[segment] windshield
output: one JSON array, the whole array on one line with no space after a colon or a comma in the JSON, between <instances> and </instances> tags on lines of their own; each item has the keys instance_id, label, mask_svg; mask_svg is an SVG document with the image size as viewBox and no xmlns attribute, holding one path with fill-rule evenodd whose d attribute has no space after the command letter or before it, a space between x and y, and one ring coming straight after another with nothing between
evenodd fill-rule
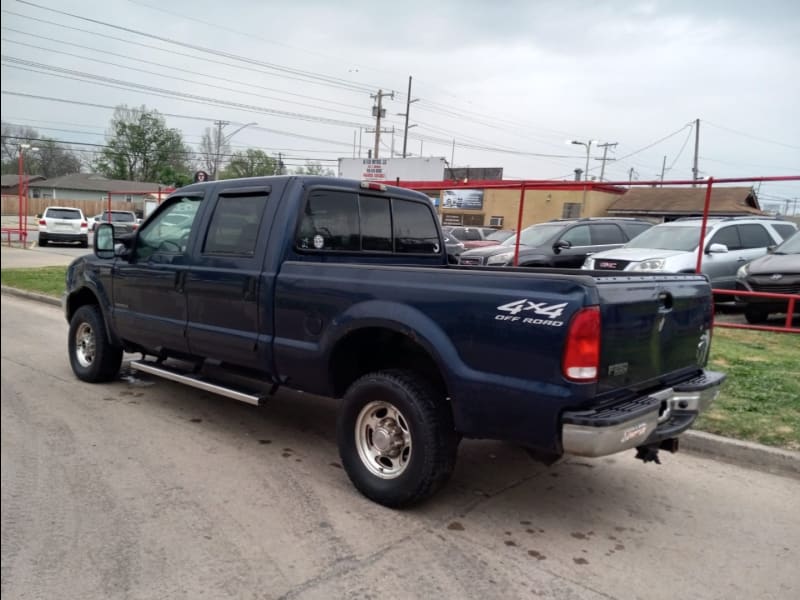
<instances>
[{"instance_id":1,"label":"windshield","mask_svg":"<svg viewBox=\"0 0 800 600\"><path fill-rule=\"evenodd\" d=\"M625 245L626 248L639 248L656 249L680 251L692 251L698 246L700 234L700 227L687 225L688 226L655 226L641 233Z\"/></svg>"},{"instance_id":2,"label":"windshield","mask_svg":"<svg viewBox=\"0 0 800 600\"><path fill-rule=\"evenodd\" d=\"M786 240L775 249L774 254L800 254L800 232L798 232Z\"/></svg>"},{"instance_id":3,"label":"windshield","mask_svg":"<svg viewBox=\"0 0 800 600\"><path fill-rule=\"evenodd\" d=\"M510 231L497 231L484 238L487 240L502 242L514 234Z\"/></svg>"},{"instance_id":4,"label":"windshield","mask_svg":"<svg viewBox=\"0 0 800 600\"><path fill-rule=\"evenodd\" d=\"M537 247L544 244L564 228L564 224L560 223L555 223L551 224L545 224L535 225L525 229L521 233L520 244L533 247ZM512 235L502 242L501 246L514 246L516 243L516 235Z\"/></svg>"}]
</instances>

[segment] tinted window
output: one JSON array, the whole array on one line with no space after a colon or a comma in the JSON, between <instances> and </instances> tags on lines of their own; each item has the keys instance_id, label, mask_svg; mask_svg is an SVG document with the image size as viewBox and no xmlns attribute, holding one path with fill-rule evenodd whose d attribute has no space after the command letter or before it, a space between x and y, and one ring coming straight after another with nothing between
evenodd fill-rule
<instances>
[{"instance_id":1,"label":"tinted window","mask_svg":"<svg viewBox=\"0 0 800 600\"><path fill-rule=\"evenodd\" d=\"M359 199L360 215L361 247L363 251L392 251L392 235L390 205L388 198L362 195Z\"/></svg>"},{"instance_id":2,"label":"tinted window","mask_svg":"<svg viewBox=\"0 0 800 600\"><path fill-rule=\"evenodd\" d=\"M796 229L792 225L786 224L773 224L773 227L781 237L784 241L790 237L795 233Z\"/></svg>"},{"instance_id":3,"label":"tinted window","mask_svg":"<svg viewBox=\"0 0 800 600\"><path fill-rule=\"evenodd\" d=\"M191 227L200 204L200 198L180 198L168 206L148 223L138 236L136 251L137 259L148 259L153 253L176 254L184 252L191 232ZM170 220L175 218L181 216L181 226L174 225Z\"/></svg>"},{"instance_id":4,"label":"tinted window","mask_svg":"<svg viewBox=\"0 0 800 600\"><path fill-rule=\"evenodd\" d=\"M578 225L567 230L559 239L570 242L572 246L586 246L591 245L590 233L588 225Z\"/></svg>"},{"instance_id":5,"label":"tinted window","mask_svg":"<svg viewBox=\"0 0 800 600\"><path fill-rule=\"evenodd\" d=\"M775 243L764 226L757 224L742 224L738 226L743 248L765 248Z\"/></svg>"},{"instance_id":6,"label":"tinted window","mask_svg":"<svg viewBox=\"0 0 800 600\"><path fill-rule=\"evenodd\" d=\"M426 205L410 201L393 199L392 203L394 223L395 251L399 253L421 253L436 254L440 252L438 233L432 213Z\"/></svg>"},{"instance_id":7,"label":"tinted window","mask_svg":"<svg viewBox=\"0 0 800 600\"><path fill-rule=\"evenodd\" d=\"M209 254L228 254L248 256L254 256L262 214L268 198L266 194L257 195L229 196L220 196L216 205L208 230L203 252Z\"/></svg>"},{"instance_id":8,"label":"tinted window","mask_svg":"<svg viewBox=\"0 0 800 600\"><path fill-rule=\"evenodd\" d=\"M627 240L618 226L612 223L594 223L590 225L592 241L593 245L623 244Z\"/></svg>"},{"instance_id":9,"label":"tinted window","mask_svg":"<svg viewBox=\"0 0 800 600\"><path fill-rule=\"evenodd\" d=\"M358 197L356 193L330 190L315 190L310 193L306 203L296 242L298 248L305 249L350 251L360 251L359 218Z\"/></svg>"},{"instance_id":10,"label":"tinted window","mask_svg":"<svg viewBox=\"0 0 800 600\"><path fill-rule=\"evenodd\" d=\"M721 229L715 233L709 243L716 243L725 244L729 250L737 250L742 248L737 229L735 226L728 226Z\"/></svg>"},{"instance_id":11,"label":"tinted window","mask_svg":"<svg viewBox=\"0 0 800 600\"><path fill-rule=\"evenodd\" d=\"M625 232L628 238L631 239L635 237L644 231L650 228L652 226L646 223L630 222L623 222L619 224Z\"/></svg>"},{"instance_id":12,"label":"tinted window","mask_svg":"<svg viewBox=\"0 0 800 600\"><path fill-rule=\"evenodd\" d=\"M116 213L112 212L111 217L112 222L135 222L136 219L133 213L124 212L120 213Z\"/></svg>"},{"instance_id":13,"label":"tinted window","mask_svg":"<svg viewBox=\"0 0 800 600\"><path fill-rule=\"evenodd\" d=\"M46 218L69 219L76 220L80 220L82 216L80 211L76 209L48 208L45 216Z\"/></svg>"}]
</instances>

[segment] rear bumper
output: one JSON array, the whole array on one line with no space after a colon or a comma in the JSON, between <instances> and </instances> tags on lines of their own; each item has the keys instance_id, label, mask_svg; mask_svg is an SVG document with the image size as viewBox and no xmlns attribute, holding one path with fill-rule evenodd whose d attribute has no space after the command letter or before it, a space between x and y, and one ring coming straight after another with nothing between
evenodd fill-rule
<instances>
[{"instance_id":1,"label":"rear bumper","mask_svg":"<svg viewBox=\"0 0 800 600\"><path fill-rule=\"evenodd\" d=\"M592 457L605 456L639 446L651 444L677 436L690 427L700 413L706 410L717 396L726 376L722 372L704 371L701 375L679 385L652 393L648 395L597 410L567 412L562 415L562 445L564 453Z\"/></svg>"},{"instance_id":2,"label":"rear bumper","mask_svg":"<svg viewBox=\"0 0 800 600\"><path fill-rule=\"evenodd\" d=\"M88 242L88 233L59 233L43 232L39 231L39 239L41 240L57 242Z\"/></svg>"}]
</instances>

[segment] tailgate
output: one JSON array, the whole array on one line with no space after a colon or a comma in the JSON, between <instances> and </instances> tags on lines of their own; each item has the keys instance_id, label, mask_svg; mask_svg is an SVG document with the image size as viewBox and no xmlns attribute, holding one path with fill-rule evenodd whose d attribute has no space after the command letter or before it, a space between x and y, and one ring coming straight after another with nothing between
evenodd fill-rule
<instances>
[{"instance_id":1,"label":"tailgate","mask_svg":"<svg viewBox=\"0 0 800 600\"><path fill-rule=\"evenodd\" d=\"M713 300L710 286L704 277L692 275L656 275L652 277L624 277L597 278L601 309L602 341L598 392L602 393L623 387L633 390L645 389L657 383L669 385L705 365L710 345L713 310Z\"/></svg>"}]
</instances>

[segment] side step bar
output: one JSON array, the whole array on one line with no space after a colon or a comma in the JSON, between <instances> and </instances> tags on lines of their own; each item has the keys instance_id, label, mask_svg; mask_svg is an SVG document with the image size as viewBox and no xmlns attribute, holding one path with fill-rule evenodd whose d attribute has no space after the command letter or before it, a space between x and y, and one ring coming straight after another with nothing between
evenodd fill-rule
<instances>
[{"instance_id":1,"label":"side step bar","mask_svg":"<svg viewBox=\"0 0 800 600\"><path fill-rule=\"evenodd\" d=\"M256 406L261 405L265 400L265 395L255 394L203 380L201 376L186 373L169 367L165 365L147 361L138 360L130 362L130 367L135 370L178 382L196 388L217 394Z\"/></svg>"}]
</instances>

